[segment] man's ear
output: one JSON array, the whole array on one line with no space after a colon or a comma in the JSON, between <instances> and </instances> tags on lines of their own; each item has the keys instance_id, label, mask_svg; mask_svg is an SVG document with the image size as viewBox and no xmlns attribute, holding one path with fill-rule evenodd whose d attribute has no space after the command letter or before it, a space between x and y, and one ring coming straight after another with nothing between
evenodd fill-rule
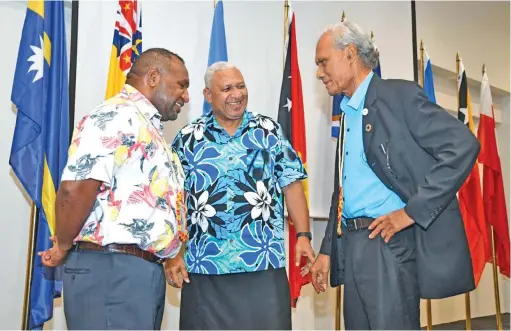
<instances>
[{"instance_id":1,"label":"man's ear","mask_svg":"<svg viewBox=\"0 0 511 331\"><path fill-rule=\"evenodd\" d=\"M212 94L210 90L211 89L205 88L203 90L203 94L208 103L212 104L211 103L212 101Z\"/></svg>"},{"instance_id":2,"label":"man's ear","mask_svg":"<svg viewBox=\"0 0 511 331\"><path fill-rule=\"evenodd\" d=\"M159 73L157 69L153 68L149 70L148 71L146 75L146 82L149 86L153 88L157 86L159 83L161 78L161 74Z\"/></svg>"},{"instance_id":3,"label":"man's ear","mask_svg":"<svg viewBox=\"0 0 511 331\"><path fill-rule=\"evenodd\" d=\"M355 61L358 53L356 47L350 44L350 45L347 46L346 51L347 58L350 63L356 62Z\"/></svg>"}]
</instances>

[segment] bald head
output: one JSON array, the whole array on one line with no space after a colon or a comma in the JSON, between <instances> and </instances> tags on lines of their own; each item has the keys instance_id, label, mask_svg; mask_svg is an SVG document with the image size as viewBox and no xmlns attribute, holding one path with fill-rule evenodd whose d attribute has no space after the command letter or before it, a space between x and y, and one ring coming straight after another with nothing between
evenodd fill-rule
<instances>
[{"instance_id":1,"label":"bald head","mask_svg":"<svg viewBox=\"0 0 511 331\"><path fill-rule=\"evenodd\" d=\"M161 115L163 121L178 119L177 118L182 106L189 101L188 93L189 81L188 72L184 64L184 60L178 55L168 50L161 48L151 48L142 53L136 60L127 76L126 83L134 87L148 99L158 111Z\"/></svg>"}]
</instances>

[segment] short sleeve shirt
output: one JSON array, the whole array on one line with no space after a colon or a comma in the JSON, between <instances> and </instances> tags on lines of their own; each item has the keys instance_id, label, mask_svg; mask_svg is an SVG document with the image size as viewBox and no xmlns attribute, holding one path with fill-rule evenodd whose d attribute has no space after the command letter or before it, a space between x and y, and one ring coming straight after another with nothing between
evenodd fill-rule
<instances>
[{"instance_id":1,"label":"short sleeve shirt","mask_svg":"<svg viewBox=\"0 0 511 331\"><path fill-rule=\"evenodd\" d=\"M173 143L173 147L179 156L185 173L185 189L187 193L187 223L189 235L185 257L188 272L203 274L223 274L254 271L285 267L283 200L282 188L298 180L306 179L307 175L300 158L283 135L279 125L268 117L245 111L241 124L234 135L230 136L218 123L212 112L183 128L176 137Z\"/></svg>"},{"instance_id":2,"label":"short sleeve shirt","mask_svg":"<svg viewBox=\"0 0 511 331\"><path fill-rule=\"evenodd\" d=\"M161 117L156 109L142 94L130 85L126 85L120 93L99 106L79 122L74 131L67 164L62 175L62 181L94 179L102 182L92 210L75 241L88 241L104 246L112 243L123 244L134 244L162 258L174 257L181 246L178 234L178 217L183 199L184 174L177 155L168 148L162 134Z\"/></svg>"}]
</instances>

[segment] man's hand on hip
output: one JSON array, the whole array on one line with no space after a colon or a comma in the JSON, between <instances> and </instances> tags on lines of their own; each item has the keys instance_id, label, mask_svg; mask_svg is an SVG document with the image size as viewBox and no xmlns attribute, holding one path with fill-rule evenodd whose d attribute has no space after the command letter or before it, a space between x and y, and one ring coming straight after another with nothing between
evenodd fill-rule
<instances>
[{"instance_id":1,"label":"man's hand on hip","mask_svg":"<svg viewBox=\"0 0 511 331\"><path fill-rule=\"evenodd\" d=\"M311 268L312 282L314 288L318 294L325 291L327 287L328 277L330 269L330 256L320 253Z\"/></svg>"},{"instance_id":2,"label":"man's hand on hip","mask_svg":"<svg viewBox=\"0 0 511 331\"><path fill-rule=\"evenodd\" d=\"M187 283L190 282L186 268L185 262L183 256L184 249L182 249L179 254L175 257L171 259L166 260L164 266L164 270L166 279L168 284L176 288L182 288L183 280Z\"/></svg>"},{"instance_id":3,"label":"man's hand on hip","mask_svg":"<svg viewBox=\"0 0 511 331\"><path fill-rule=\"evenodd\" d=\"M373 230L369 236L370 240L374 238L380 233L385 242L388 243L393 235L398 232L407 227L415 223L405 212L404 208L403 208L382 216L375 219L368 228L369 230Z\"/></svg>"}]
</instances>

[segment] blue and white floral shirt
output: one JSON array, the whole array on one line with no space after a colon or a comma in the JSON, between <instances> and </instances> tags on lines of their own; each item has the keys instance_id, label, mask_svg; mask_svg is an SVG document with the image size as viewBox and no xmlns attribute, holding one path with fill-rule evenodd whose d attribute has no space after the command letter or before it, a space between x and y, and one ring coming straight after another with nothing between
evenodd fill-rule
<instances>
[{"instance_id":1,"label":"blue and white floral shirt","mask_svg":"<svg viewBox=\"0 0 511 331\"><path fill-rule=\"evenodd\" d=\"M188 272L204 274L224 274L255 271L285 267L286 263L284 244L284 217L282 188L296 181L307 178L307 174L298 156L284 136L278 124L268 117L245 111L241 125L232 137L218 124L212 112L183 128L176 137L172 146L178 154L185 172L185 192L187 192L187 223L189 235L185 257Z\"/></svg>"}]
</instances>

